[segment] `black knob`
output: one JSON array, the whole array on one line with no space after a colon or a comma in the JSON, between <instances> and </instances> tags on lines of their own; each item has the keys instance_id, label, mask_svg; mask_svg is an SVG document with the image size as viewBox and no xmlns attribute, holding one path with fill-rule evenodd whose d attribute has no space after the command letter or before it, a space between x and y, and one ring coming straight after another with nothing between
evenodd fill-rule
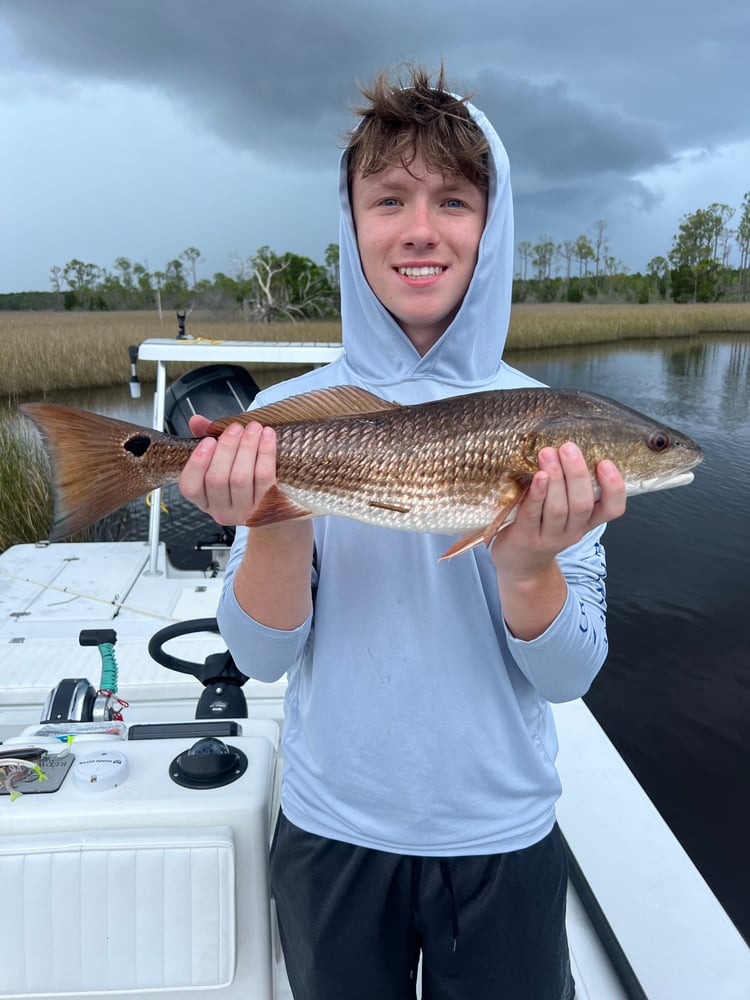
<instances>
[{"instance_id":1,"label":"black knob","mask_svg":"<svg viewBox=\"0 0 750 1000\"><path fill-rule=\"evenodd\" d=\"M199 740L191 747L177 756L170 765L170 778L181 786L191 788L214 788L223 786L236 780L246 771L248 762L246 756L241 750L213 737L206 737Z\"/></svg>"}]
</instances>

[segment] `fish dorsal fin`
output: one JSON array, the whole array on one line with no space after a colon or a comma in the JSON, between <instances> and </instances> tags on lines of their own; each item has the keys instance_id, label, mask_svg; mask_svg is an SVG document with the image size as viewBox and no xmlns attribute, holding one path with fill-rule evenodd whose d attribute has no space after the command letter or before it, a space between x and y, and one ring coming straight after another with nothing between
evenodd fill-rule
<instances>
[{"instance_id":1,"label":"fish dorsal fin","mask_svg":"<svg viewBox=\"0 0 750 1000\"><path fill-rule=\"evenodd\" d=\"M212 424L208 433L212 435L220 434L230 423L256 421L265 426L278 426L284 424L358 414L374 413L399 408L399 404L387 401L361 388L353 386L337 386L313 391L288 398L247 412L238 417L234 416L219 419Z\"/></svg>"}]
</instances>

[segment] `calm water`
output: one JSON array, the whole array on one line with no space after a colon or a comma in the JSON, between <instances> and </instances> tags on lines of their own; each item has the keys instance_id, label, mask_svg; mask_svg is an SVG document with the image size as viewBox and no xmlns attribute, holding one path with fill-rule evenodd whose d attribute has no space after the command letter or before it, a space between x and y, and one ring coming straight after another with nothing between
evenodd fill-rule
<instances>
[{"instance_id":1,"label":"calm water","mask_svg":"<svg viewBox=\"0 0 750 1000\"><path fill-rule=\"evenodd\" d=\"M612 524L605 535L609 569L610 654L586 701L744 935L750 940L750 788L750 462L750 337L715 338L513 354L508 361L553 386L596 390L660 418L697 439L707 456L689 487L631 499L626 517ZM74 397L74 404L150 424L151 404L150 387L144 387L144 398L133 404L124 391L104 390Z\"/></svg>"},{"instance_id":2,"label":"calm water","mask_svg":"<svg viewBox=\"0 0 750 1000\"><path fill-rule=\"evenodd\" d=\"M610 525L605 536L608 564L610 651L608 660L585 700L746 938L750 934L750 603L750 337L582 349L512 356L510 363L555 386L596 390L660 418L698 440L706 455L689 487L631 499L626 517Z\"/></svg>"}]
</instances>

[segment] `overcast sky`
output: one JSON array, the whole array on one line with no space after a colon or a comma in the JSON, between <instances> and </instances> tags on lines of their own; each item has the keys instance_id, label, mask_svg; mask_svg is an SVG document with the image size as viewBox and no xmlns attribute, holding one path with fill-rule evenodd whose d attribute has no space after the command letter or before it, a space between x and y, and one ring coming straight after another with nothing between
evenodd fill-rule
<instances>
[{"instance_id":1,"label":"overcast sky","mask_svg":"<svg viewBox=\"0 0 750 1000\"><path fill-rule=\"evenodd\" d=\"M75 258L111 269L120 255L158 271L190 245L201 250L198 277L232 271L236 257L247 257L264 244L323 260L325 247L338 239L336 169L341 133L351 121L348 110L357 97L356 80L368 82L379 68L414 60L434 69L443 57L449 82L489 114L509 152L516 209L516 242L548 236L557 242L592 233L597 220L605 220L610 253L634 272L669 250L682 216L719 201L739 209L750 184L750 4L745 0L633 0L628 4L549 0L381 0L365 3L336 0L83 0L0 0L0 292L49 288L49 268Z\"/></svg>"}]
</instances>

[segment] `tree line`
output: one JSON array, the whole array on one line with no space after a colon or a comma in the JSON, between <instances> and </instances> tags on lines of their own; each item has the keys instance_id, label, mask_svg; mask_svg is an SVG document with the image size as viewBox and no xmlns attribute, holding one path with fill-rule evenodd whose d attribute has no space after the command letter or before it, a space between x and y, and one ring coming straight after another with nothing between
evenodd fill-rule
<instances>
[{"instance_id":1,"label":"tree line","mask_svg":"<svg viewBox=\"0 0 750 1000\"><path fill-rule=\"evenodd\" d=\"M56 309L110 310L199 307L218 310L237 309L247 321L262 322L331 317L338 315L338 246L331 243L325 253L325 264L321 265L306 257L289 252L280 255L265 245L247 258L234 255L232 274L215 273L212 280L198 278L197 269L202 257L198 248L189 247L159 270L149 272L143 264L118 256L111 271L74 259L61 266L52 266L50 276Z\"/></svg>"},{"instance_id":2,"label":"tree line","mask_svg":"<svg viewBox=\"0 0 750 1000\"><path fill-rule=\"evenodd\" d=\"M248 322L264 322L338 318L340 311L338 244L328 244L322 264L292 252L279 254L264 245L249 257L233 256L231 274L217 272L211 280L197 277L201 254L197 247L188 247L158 270L151 271L144 264L119 256L110 270L75 258L50 270L51 291L0 294L0 309L126 310L192 308L239 311ZM746 300L750 291L750 191L744 197L736 227L730 225L737 213L729 205L714 203L682 218L667 256L653 256L643 271L632 274L610 251L606 220L598 220L589 232L558 244L546 236L519 242L513 296L515 302L595 301L642 302L671 300L678 303ZM735 249L738 265L730 263Z\"/></svg>"},{"instance_id":3,"label":"tree line","mask_svg":"<svg viewBox=\"0 0 750 1000\"><path fill-rule=\"evenodd\" d=\"M630 275L626 267L610 253L606 221L598 220L589 233L557 244L547 236L541 236L536 244L524 240L517 247L519 265L514 286L514 301L563 301L608 300L646 302L653 300L669 300L679 303L745 300L750 292L750 191L744 197L736 227L730 225L736 214L735 209L721 202L682 217L667 256L654 256L641 272ZM735 248L737 265L730 262Z\"/></svg>"}]
</instances>

